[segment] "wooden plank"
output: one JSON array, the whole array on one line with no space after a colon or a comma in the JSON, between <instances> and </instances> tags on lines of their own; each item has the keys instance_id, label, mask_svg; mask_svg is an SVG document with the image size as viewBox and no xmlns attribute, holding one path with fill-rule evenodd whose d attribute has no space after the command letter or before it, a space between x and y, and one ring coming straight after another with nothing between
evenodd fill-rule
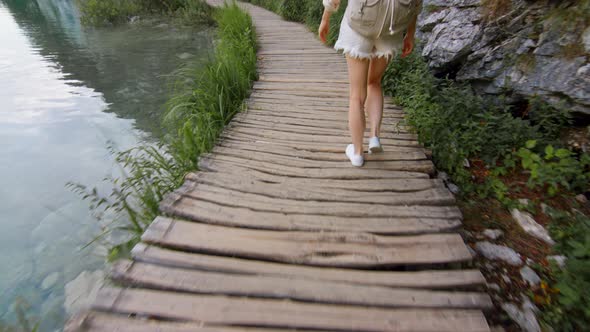
<instances>
[{"instance_id":1,"label":"wooden plank","mask_svg":"<svg viewBox=\"0 0 590 332\"><path fill-rule=\"evenodd\" d=\"M397 176L388 172L420 172L430 174L434 174L434 166L431 161L427 160L417 161L375 161L370 163L366 163L363 167L353 168L344 162L336 165L327 165L323 166L318 163L314 166L306 167L307 163L299 163L295 162L291 163L284 158L275 157L274 160L269 160L260 153L252 156L242 157L233 155L211 154L203 155L200 159L199 168L206 169L213 162L220 162L244 164L249 168L260 170L270 173L275 172L282 172L282 174L305 177L328 178L342 179L345 178L351 179L370 178L388 178Z\"/></svg>"},{"instance_id":2,"label":"wooden plank","mask_svg":"<svg viewBox=\"0 0 590 332\"><path fill-rule=\"evenodd\" d=\"M348 84L348 79L339 79L329 78L319 79L321 78L316 79L296 78L287 76L273 75L260 75L258 79L259 82L270 82L289 83L293 82L294 83L301 83L314 82L330 84Z\"/></svg>"},{"instance_id":3,"label":"wooden plank","mask_svg":"<svg viewBox=\"0 0 590 332\"><path fill-rule=\"evenodd\" d=\"M474 310L385 309L300 303L276 300L249 299L218 296L200 296L149 290L104 288L99 293L95 307L100 310L123 313L146 315L173 320L182 320L224 326L246 326L355 331L419 331L423 332L468 331L490 331L482 312Z\"/></svg>"},{"instance_id":4,"label":"wooden plank","mask_svg":"<svg viewBox=\"0 0 590 332\"><path fill-rule=\"evenodd\" d=\"M273 145L261 143L246 143L237 141L221 140L217 146L225 148L240 149L245 151L262 152L286 156L297 156L303 159L326 161L348 161L347 157L341 152L336 153L330 152L312 152L302 149L297 149L289 146ZM421 149L417 149L408 151L386 151L381 153L369 154L365 154L365 161L389 161L412 160L423 160L428 159L427 155ZM216 152L217 147L212 150L212 154Z\"/></svg>"},{"instance_id":5,"label":"wooden plank","mask_svg":"<svg viewBox=\"0 0 590 332\"><path fill-rule=\"evenodd\" d=\"M191 199L182 201L182 195L174 194L169 194L165 200L160 204L160 210L168 215L216 225L272 230L311 231L365 232L379 234L402 234L402 235L452 231L461 226L460 218L441 218L415 217L394 218L384 217L348 217L279 212L271 211L255 211L248 207L232 206L208 201Z\"/></svg>"},{"instance_id":6,"label":"wooden plank","mask_svg":"<svg viewBox=\"0 0 590 332\"><path fill-rule=\"evenodd\" d=\"M295 133L309 135L322 135L342 137L349 137L348 124L341 120L322 119L312 120L305 118L275 116L265 115L261 116L257 114L246 114L233 120L227 128L232 128L238 126L246 128L255 128L265 130L272 130L287 133ZM417 139L416 135L400 129L392 130L388 128L383 128L380 137L386 139L416 141ZM365 135L370 137L370 128L365 129ZM392 127L397 125L391 124Z\"/></svg>"},{"instance_id":7,"label":"wooden plank","mask_svg":"<svg viewBox=\"0 0 590 332\"><path fill-rule=\"evenodd\" d=\"M221 141L236 142L242 144L264 144L270 146L288 147L293 149L311 152L319 152L344 154L344 148L341 144L333 143L316 144L301 142L294 142L273 140L247 135L238 134L230 135L226 135L222 133L221 136ZM425 151L419 147L397 146L389 145L384 147L387 152L406 152ZM425 177L426 175L422 173L421 177ZM365 145L365 149L368 149L368 145Z\"/></svg>"},{"instance_id":8,"label":"wooden plank","mask_svg":"<svg viewBox=\"0 0 590 332\"><path fill-rule=\"evenodd\" d=\"M487 282L479 270L430 270L398 272L392 271L356 270L335 268L315 267L302 266L218 256L207 255L183 252L148 245L144 243L139 243L133 248L132 253L134 260L167 266L191 269L221 272L235 274L260 275L289 277L308 280L314 280L333 281L353 284L425 289L471 289L484 286Z\"/></svg>"},{"instance_id":9,"label":"wooden plank","mask_svg":"<svg viewBox=\"0 0 590 332\"><path fill-rule=\"evenodd\" d=\"M223 159L223 156L242 159L246 161L258 161L270 163L277 165L282 165L307 169L325 168L340 169L349 169L351 166L348 160L331 161L307 159L285 155L280 155L258 151L259 152L251 152L238 149L218 147L215 152L210 154L211 158ZM434 166L430 160L425 158L416 160L375 160L366 163L363 167L365 169L374 169L400 171L414 171L428 173L434 172Z\"/></svg>"},{"instance_id":10,"label":"wooden plank","mask_svg":"<svg viewBox=\"0 0 590 332\"><path fill-rule=\"evenodd\" d=\"M455 203L454 197L446 188L442 187L403 193L380 192L366 193L361 195L357 192L333 188L328 189L319 187L306 187L299 185L287 188L279 184L273 184L236 178L228 178L221 174L209 173L209 176L203 177L195 181L187 181L176 193L192 197L198 197L200 192L207 192L221 194L226 194L237 199L244 199L251 198L253 202L262 201L272 203L284 202L288 204L303 205L309 201L322 202L338 202L380 204L393 206L400 205L451 205Z\"/></svg>"},{"instance_id":11,"label":"wooden plank","mask_svg":"<svg viewBox=\"0 0 590 332\"><path fill-rule=\"evenodd\" d=\"M374 307L403 308L481 309L489 309L493 307L490 297L486 293L466 292L456 292L393 288L378 286L357 285L330 281L316 281L289 277L240 275L166 267L150 264L122 260L115 263L111 271L111 277L116 281L130 286L200 294L239 296L244 296L252 298L267 298L286 299L307 302L331 304L354 305Z\"/></svg>"},{"instance_id":12,"label":"wooden plank","mask_svg":"<svg viewBox=\"0 0 590 332\"><path fill-rule=\"evenodd\" d=\"M142 241L171 248L206 253L306 265L361 268L366 267L382 267L402 265L431 264L441 264L468 261L472 258L470 253L458 234L447 234L408 236L381 236L364 233L331 233L283 232L241 229L195 223L158 217L153 222L142 236Z\"/></svg>"},{"instance_id":13,"label":"wooden plank","mask_svg":"<svg viewBox=\"0 0 590 332\"><path fill-rule=\"evenodd\" d=\"M350 138L346 136L311 135L307 134L285 133L280 131L245 128L236 126L229 126L224 131L224 135L232 135L233 133L269 139L276 140L280 140L294 142L312 143L319 144L339 144L345 148L350 142ZM386 138L381 139L381 143L384 147L391 146L421 147L417 141L409 140L401 140ZM369 138L365 137L365 145L368 145Z\"/></svg>"},{"instance_id":14,"label":"wooden plank","mask_svg":"<svg viewBox=\"0 0 590 332\"><path fill-rule=\"evenodd\" d=\"M308 168L306 169L257 161L249 161L228 156L216 155L218 156L205 155L200 158L199 163L199 169L211 171L220 171L222 167L218 166L230 166L235 167L239 166L265 173L275 175L296 177L309 178L332 179L384 179L407 178L421 178L428 177L425 172L413 171L403 171L363 168Z\"/></svg>"},{"instance_id":15,"label":"wooden plank","mask_svg":"<svg viewBox=\"0 0 590 332\"><path fill-rule=\"evenodd\" d=\"M447 219L461 219L461 214L456 206L444 206L447 202L445 196L441 197L442 202L432 201L431 205L413 205L403 204L407 201L401 198L393 204L366 204L357 202L319 201L310 200L303 203L299 200L278 198L257 194L246 193L202 184L198 184L198 190L176 193L170 193L167 201L172 200L176 202L186 202L185 208L190 208L193 200L200 200L226 206L248 208L254 211L276 212L307 215L322 215L339 217L378 218L424 218Z\"/></svg>"},{"instance_id":16,"label":"wooden plank","mask_svg":"<svg viewBox=\"0 0 590 332\"><path fill-rule=\"evenodd\" d=\"M343 189L354 192L409 192L420 191L444 186L443 181L436 179L429 179L425 174L419 173L425 176L415 178L411 176L407 177L394 178L384 181L381 179L346 180L326 179L292 178L293 177L272 175L245 168L239 167L222 168L223 174L220 176L236 179L246 178L255 181L268 183L279 184L286 188L297 186L303 186L311 188L317 187L329 189ZM197 181L202 177L209 177L211 173L215 175L215 172L188 173L185 180Z\"/></svg>"},{"instance_id":17,"label":"wooden plank","mask_svg":"<svg viewBox=\"0 0 590 332\"><path fill-rule=\"evenodd\" d=\"M90 331L97 332L192 332L196 331L201 332L284 332L290 330L235 327L205 326L198 322L181 322L161 321L153 319L130 317L130 315L123 315L93 311L74 316L65 327L64 332L86 332Z\"/></svg>"}]
</instances>

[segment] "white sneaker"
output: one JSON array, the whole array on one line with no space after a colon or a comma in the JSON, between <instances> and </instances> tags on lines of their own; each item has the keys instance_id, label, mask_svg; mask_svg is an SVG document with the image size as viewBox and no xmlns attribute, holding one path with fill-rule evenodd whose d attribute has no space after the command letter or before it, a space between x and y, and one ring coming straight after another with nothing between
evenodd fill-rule
<instances>
[{"instance_id":1,"label":"white sneaker","mask_svg":"<svg viewBox=\"0 0 590 332\"><path fill-rule=\"evenodd\" d=\"M354 167L362 167L364 163L364 159L362 155L358 155L354 154L355 150L353 144L349 144L346 149L346 156L348 157Z\"/></svg>"},{"instance_id":2,"label":"white sneaker","mask_svg":"<svg viewBox=\"0 0 590 332\"><path fill-rule=\"evenodd\" d=\"M380 140L378 137L371 137L369 143L369 153L379 153L383 152L383 149L381 145Z\"/></svg>"}]
</instances>

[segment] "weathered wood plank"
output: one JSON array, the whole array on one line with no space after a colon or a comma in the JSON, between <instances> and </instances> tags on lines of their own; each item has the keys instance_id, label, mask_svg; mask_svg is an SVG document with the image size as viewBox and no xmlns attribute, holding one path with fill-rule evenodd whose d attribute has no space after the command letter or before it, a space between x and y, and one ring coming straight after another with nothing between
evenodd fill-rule
<instances>
[{"instance_id":1,"label":"weathered wood plank","mask_svg":"<svg viewBox=\"0 0 590 332\"><path fill-rule=\"evenodd\" d=\"M370 218L410 218L461 219L461 212L454 206L404 205L403 201L396 203L402 205L388 204L380 204L374 203L369 206L356 202L308 201L304 204L294 199L275 198L258 194L245 193L202 184L198 184L199 190L189 191L181 194L175 193L168 194L176 202L186 202L186 208L190 208L192 200L199 200L216 203L220 205L247 208L256 211L277 212L293 214L324 215L328 216Z\"/></svg>"},{"instance_id":2,"label":"weathered wood plank","mask_svg":"<svg viewBox=\"0 0 590 332\"><path fill-rule=\"evenodd\" d=\"M207 253L307 265L362 268L369 267L426 264L440 264L467 261L471 259L471 254L458 234L446 234L392 237L379 236L366 233L321 233L299 232L282 232L241 229L195 223L158 217L148 228L142 237L142 241L172 248Z\"/></svg>"},{"instance_id":3,"label":"weathered wood plank","mask_svg":"<svg viewBox=\"0 0 590 332\"><path fill-rule=\"evenodd\" d=\"M239 149L218 147L210 156L214 159L219 158L223 160L222 156L242 159L246 161L257 161L270 163L278 166L282 165L294 167L298 167L304 169L325 168L340 169L350 169L350 163L344 160L336 161L332 161L305 159L286 155L279 155L260 151L256 153L253 153ZM435 170L431 160L425 159L403 160L374 160L362 168L367 169L374 169L400 171L414 171L427 173L431 173Z\"/></svg>"},{"instance_id":4,"label":"weathered wood plank","mask_svg":"<svg viewBox=\"0 0 590 332\"><path fill-rule=\"evenodd\" d=\"M305 302L397 308L433 308L456 309L490 309L493 305L489 296L485 293L440 291L409 289L359 285L329 281L314 281L289 277L240 275L212 272L190 270L122 260L115 263L111 271L111 276L114 280L131 286L191 293L203 294L237 296L244 296L252 298L268 298L287 299Z\"/></svg>"},{"instance_id":5,"label":"weathered wood plank","mask_svg":"<svg viewBox=\"0 0 590 332\"><path fill-rule=\"evenodd\" d=\"M333 143L315 144L311 143L271 140L253 136L239 134L227 135L222 133L221 138L222 141L235 142L249 144L263 144L273 146L287 147L303 151L316 152L336 153L343 154L344 150L343 144ZM387 152L404 152L425 151L419 147L397 146L389 145L384 147ZM422 173L421 177L426 177L428 176ZM367 150L369 145L364 145Z\"/></svg>"},{"instance_id":6,"label":"weathered wood plank","mask_svg":"<svg viewBox=\"0 0 590 332\"><path fill-rule=\"evenodd\" d=\"M199 169L213 171L219 171L222 169L218 166L223 165L236 167L240 166L269 174L285 176L313 178L332 179L384 179L407 178L421 178L428 177L425 172L420 172L424 169L410 171L361 168L301 168L275 164L258 161L249 161L228 156L214 155L208 155L200 157L199 164ZM432 171L432 168L428 168L427 171Z\"/></svg>"},{"instance_id":7,"label":"weathered wood plank","mask_svg":"<svg viewBox=\"0 0 590 332\"><path fill-rule=\"evenodd\" d=\"M347 180L327 179L293 178L294 177L272 175L241 167L222 168L223 173L211 172L207 172L191 173L187 174L186 179L192 181L197 181L202 177L209 177L211 173L215 175L236 179L241 179L246 178L255 181L282 185L284 187L304 186L310 188L318 187L328 189L332 188L337 189L343 189L354 192L407 192L420 191L444 186L443 181L436 179L430 179L426 176L420 177L407 176L407 177L402 176L384 181L380 179Z\"/></svg>"},{"instance_id":8,"label":"weathered wood plank","mask_svg":"<svg viewBox=\"0 0 590 332\"><path fill-rule=\"evenodd\" d=\"M245 151L262 152L285 156L297 156L303 159L323 161L348 161L347 157L341 152L336 153L324 152L312 152L302 149L297 149L292 147L279 145L274 145L252 142L246 143L237 141L223 140L218 143L219 147L236 149L240 149ZM374 161L424 160L429 159L422 149L414 149L416 150L402 151L387 151L382 153L368 154L364 157L367 162ZM216 147L211 153L215 153Z\"/></svg>"},{"instance_id":9,"label":"weathered wood plank","mask_svg":"<svg viewBox=\"0 0 590 332\"><path fill-rule=\"evenodd\" d=\"M354 284L427 289L471 289L485 286L486 281L479 270L431 270L399 272L393 271L355 270L334 268L302 266L218 256L207 255L183 252L148 245L144 243L138 243L132 251L134 260L161 265L190 269L238 274L279 276L310 280L334 281Z\"/></svg>"},{"instance_id":10,"label":"weathered wood plank","mask_svg":"<svg viewBox=\"0 0 590 332\"><path fill-rule=\"evenodd\" d=\"M404 161L375 161L366 165L361 168L354 169L345 163L332 162L335 164L331 165L327 162L300 162L293 160L292 164L287 158L278 156L271 158L260 153L250 156L243 156L219 154L211 154L203 155L200 159L200 167L207 169L206 164L213 162L223 162L245 164L244 166L255 169L261 168L268 172L292 172L293 176L328 178L386 178L390 177L391 172L418 172L430 174L434 174L434 166L430 160Z\"/></svg>"},{"instance_id":11,"label":"weathered wood plank","mask_svg":"<svg viewBox=\"0 0 590 332\"><path fill-rule=\"evenodd\" d=\"M180 320L225 326L250 326L351 331L359 332L366 331L418 331L425 332L488 331L489 327L482 313L476 310L384 309L300 303L277 300L248 299L218 296L195 296L184 294L147 290L103 288L99 293L99 297L95 307L100 310L123 313L147 315L174 320Z\"/></svg>"},{"instance_id":12,"label":"weathered wood plank","mask_svg":"<svg viewBox=\"0 0 590 332\"><path fill-rule=\"evenodd\" d=\"M171 201L174 196L170 196L167 200L160 204L161 210L168 215L216 225L260 229L287 231L325 231L348 232L365 232L377 234L393 234L402 235L441 232L448 232L459 228L461 224L460 219L433 218L410 217L406 218L358 217L338 217L322 215L311 215L266 211L254 211L248 208L228 206L200 200L192 200L185 202Z\"/></svg>"},{"instance_id":13,"label":"weathered wood plank","mask_svg":"<svg viewBox=\"0 0 590 332\"><path fill-rule=\"evenodd\" d=\"M176 193L195 198L201 197L201 193L213 193L223 195L227 195L228 199L233 198L241 200L249 199L253 202L262 202L271 204L299 206L310 202L337 202L378 204L394 206L403 205L421 205L442 206L455 204L455 200L452 194L445 188L435 188L418 191L402 193L379 192L367 193L360 195L356 192L332 188L328 189L317 187L311 187L307 188L300 185L287 188L279 184L273 184L255 181L250 181L237 178L229 178L210 172L208 177L203 177L193 182L188 180Z\"/></svg>"},{"instance_id":14,"label":"weathered wood plank","mask_svg":"<svg viewBox=\"0 0 590 332\"><path fill-rule=\"evenodd\" d=\"M178 322L164 321L152 319L130 317L128 314L111 314L102 312L92 311L77 315L70 320L65 327L64 332L86 332L90 331L97 332L196 332L285 332L290 330L277 329L234 327L206 326L200 322Z\"/></svg>"}]
</instances>

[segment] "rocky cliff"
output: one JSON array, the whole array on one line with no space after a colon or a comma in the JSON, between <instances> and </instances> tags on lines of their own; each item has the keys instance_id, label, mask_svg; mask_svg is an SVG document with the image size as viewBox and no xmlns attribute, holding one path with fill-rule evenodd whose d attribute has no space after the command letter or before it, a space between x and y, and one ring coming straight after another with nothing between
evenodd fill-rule
<instances>
[{"instance_id":1,"label":"rocky cliff","mask_svg":"<svg viewBox=\"0 0 590 332\"><path fill-rule=\"evenodd\" d=\"M424 10L419 19L419 37L423 43L422 53L435 73L441 76L448 75L460 81L468 81L479 93L493 95L506 95L511 102L519 102L536 95L551 103L562 102L573 111L590 117L590 0L568 1L528 0L424 0Z\"/></svg>"}]
</instances>

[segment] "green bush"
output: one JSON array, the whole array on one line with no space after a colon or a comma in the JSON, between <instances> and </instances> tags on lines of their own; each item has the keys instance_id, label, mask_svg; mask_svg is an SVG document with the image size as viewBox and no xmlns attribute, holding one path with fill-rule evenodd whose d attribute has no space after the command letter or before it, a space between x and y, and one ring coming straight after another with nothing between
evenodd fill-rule
<instances>
[{"instance_id":1,"label":"green bush","mask_svg":"<svg viewBox=\"0 0 590 332\"><path fill-rule=\"evenodd\" d=\"M499 159L524 145L527 140L540 139L538 128L526 120L515 118L505 109L494 104L473 93L470 88L448 81L436 79L430 72L426 63L418 54L414 53L405 59L398 58L394 59L384 75L383 85L386 93L394 96L396 102L405 108L407 123L417 132L422 143L433 151L434 160L439 169L447 171L457 183L469 191L475 189L470 173L465 167L466 161L474 158L483 160L489 165L494 165Z\"/></svg>"},{"instance_id":2,"label":"green bush","mask_svg":"<svg viewBox=\"0 0 590 332\"><path fill-rule=\"evenodd\" d=\"M557 243L554 249L559 253L566 256L567 260L564 268L553 266L553 274L554 282L549 287L551 291L548 303L543 308L543 313L542 317L545 324L550 326L555 331L573 332L578 331L586 331L590 320L590 218L577 211L570 213L551 210L550 213L553 219L550 229L552 237Z\"/></svg>"},{"instance_id":3,"label":"green bush","mask_svg":"<svg viewBox=\"0 0 590 332\"><path fill-rule=\"evenodd\" d=\"M537 153L533 150L538 146L535 140L526 142L526 146L519 149L515 155L520 158L523 170L530 171L530 175L527 185L532 188L539 186L546 186L549 195L554 196L562 188L568 191L577 191L582 192L588 189L588 185L590 181L590 155L584 153L579 157L575 155L572 151L562 148L556 149L552 145L548 145L544 148L542 153Z\"/></svg>"},{"instance_id":4,"label":"green bush","mask_svg":"<svg viewBox=\"0 0 590 332\"><path fill-rule=\"evenodd\" d=\"M280 6L279 13L280 11L281 16L287 20L291 21L300 22L305 22L305 18L307 13L307 4L306 0L283 0Z\"/></svg>"}]
</instances>

